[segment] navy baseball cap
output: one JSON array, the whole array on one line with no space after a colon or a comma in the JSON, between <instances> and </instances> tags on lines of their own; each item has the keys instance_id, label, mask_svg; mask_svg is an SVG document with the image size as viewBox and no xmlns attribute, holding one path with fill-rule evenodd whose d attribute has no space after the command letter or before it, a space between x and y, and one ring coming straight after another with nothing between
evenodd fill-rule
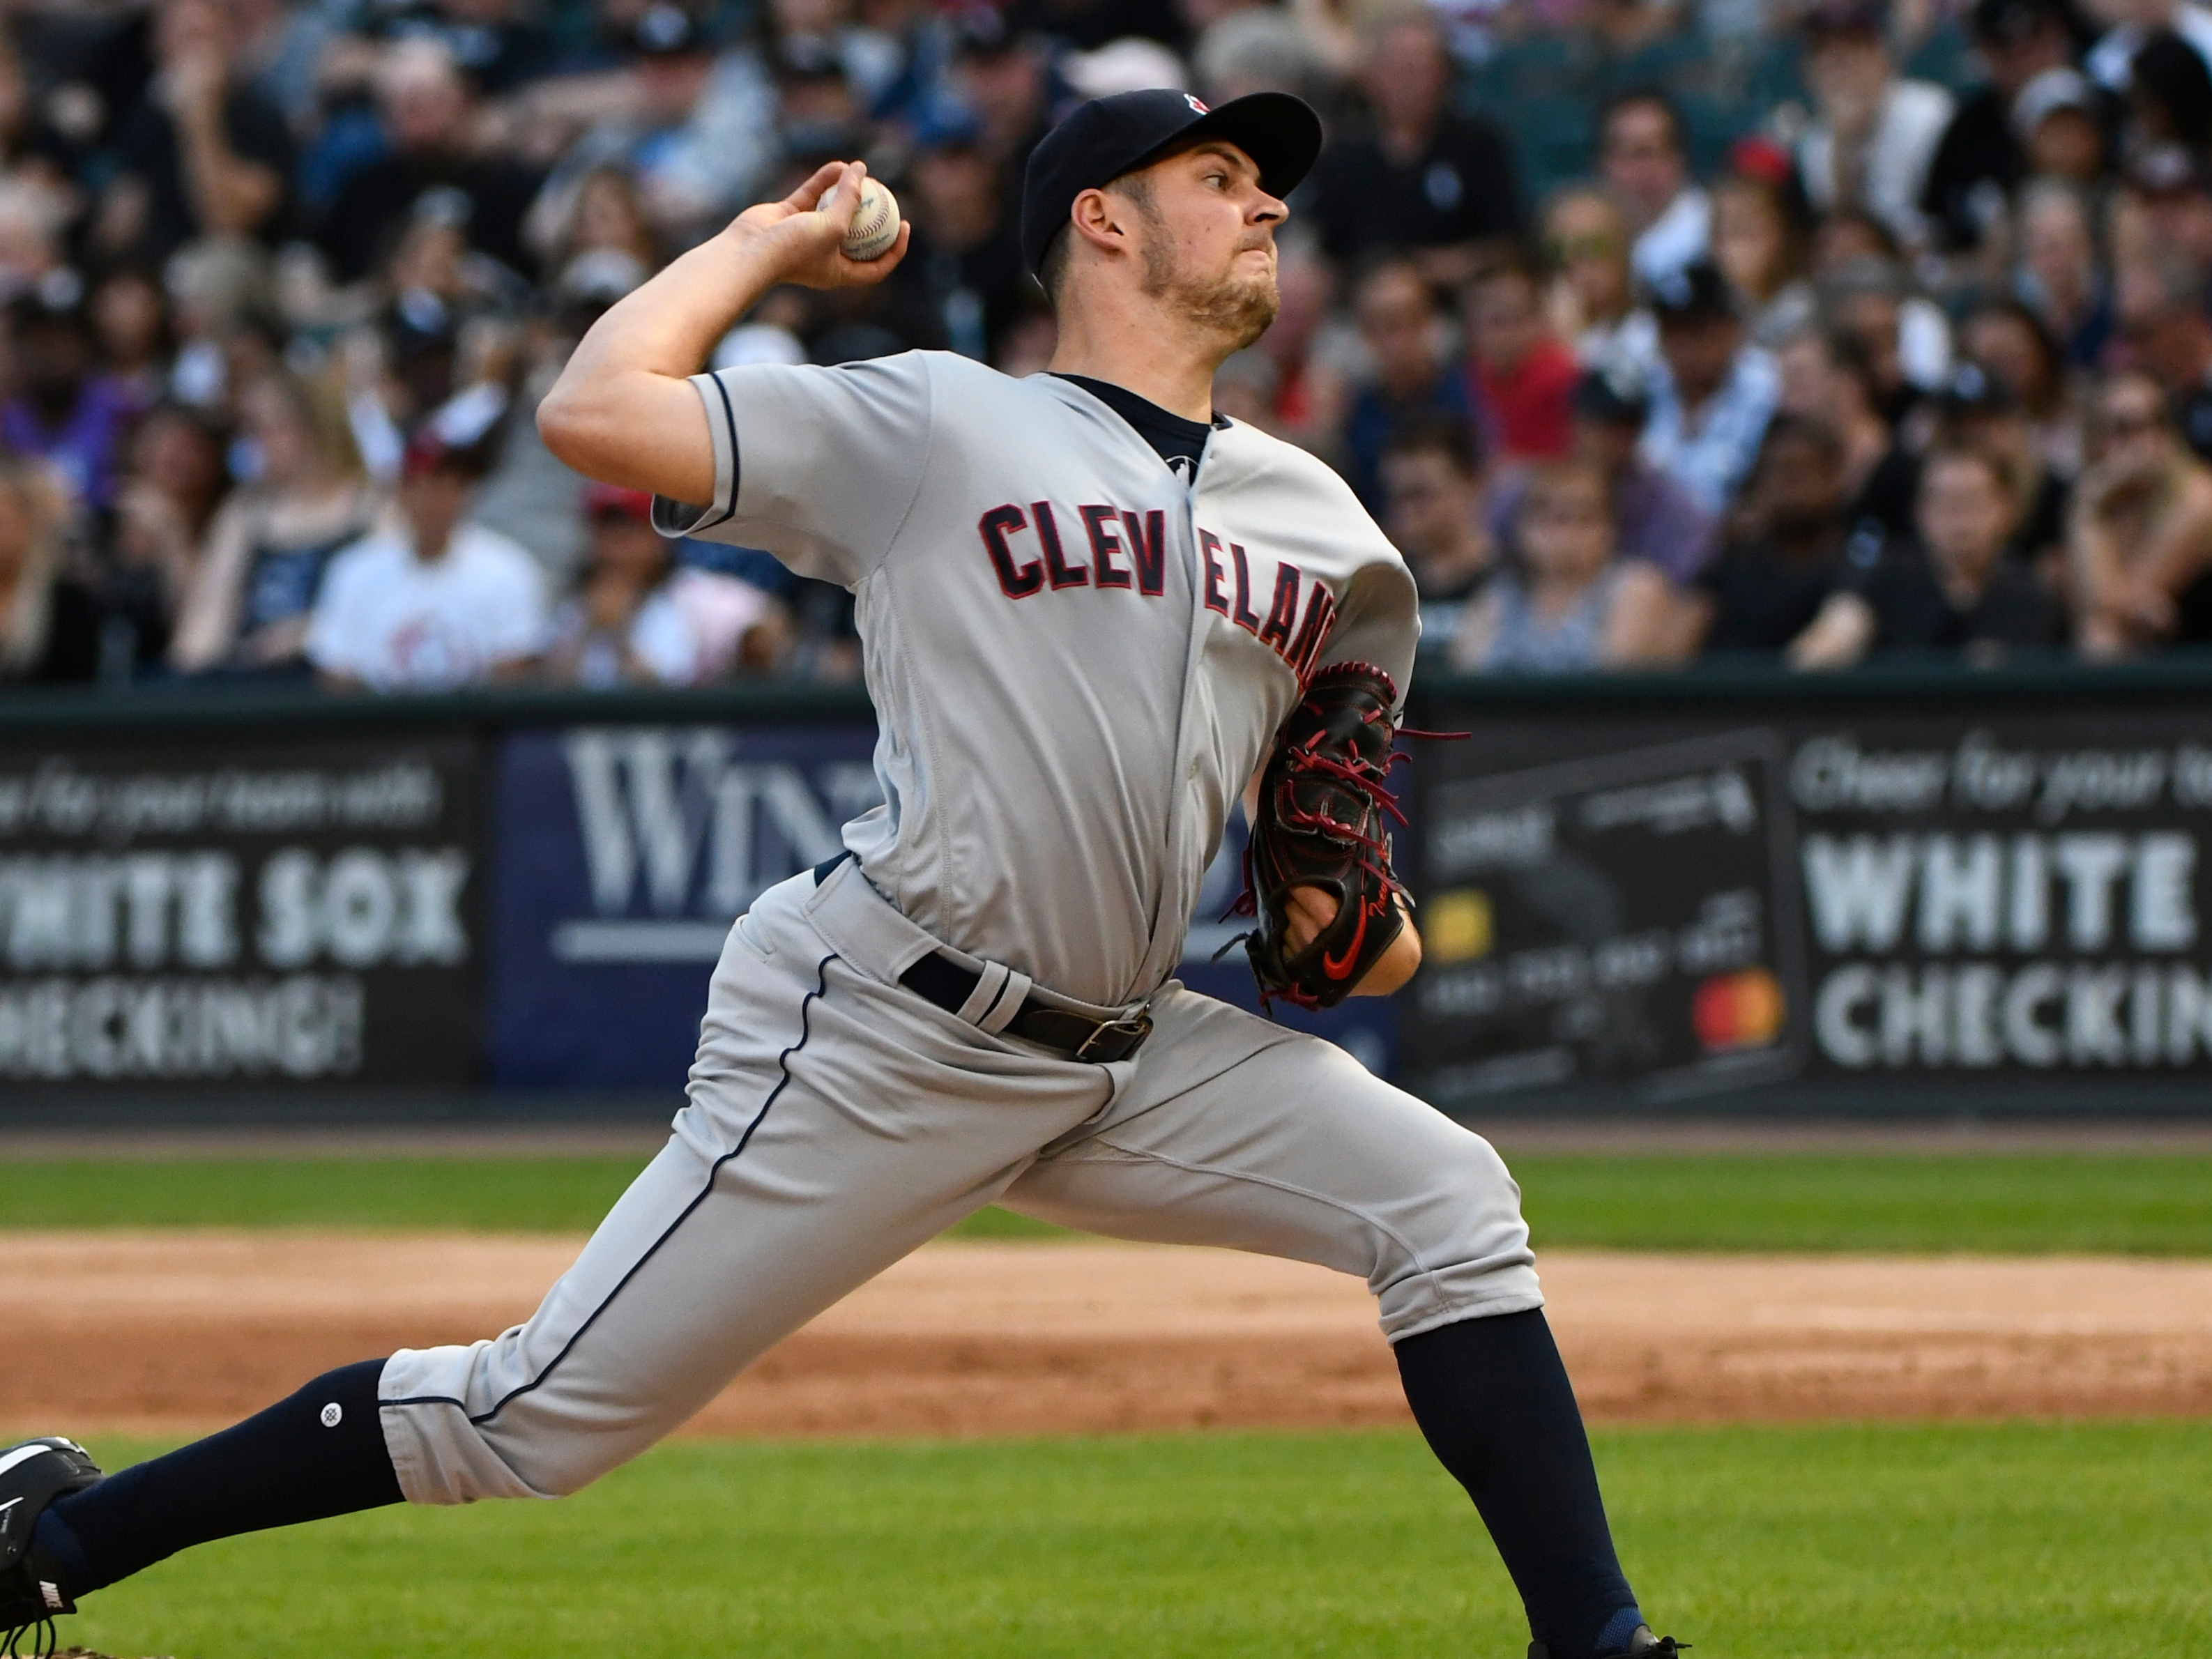
<instances>
[{"instance_id":1,"label":"navy baseball cap","mask_svg":"<svg viewBox=\"0 0 2212 1659\"><path fill-rule=\"evenodd\" d=\"M1306 102L1287 93L1256 92L1211 109L1194 95L1167 88L1116 94L1084 102L1040 141L1027 162L1022 199L1022 252L1030 270L1037 272L1052 237L1067 222L1072 203L1085 190L1098 187L1203 137L1218 137L1244 152L1259 168L1261 187L1274 197L1285 197L1304 177L1318 155L1323 140L1320 118Z\"/></svg>"}]
</instances>

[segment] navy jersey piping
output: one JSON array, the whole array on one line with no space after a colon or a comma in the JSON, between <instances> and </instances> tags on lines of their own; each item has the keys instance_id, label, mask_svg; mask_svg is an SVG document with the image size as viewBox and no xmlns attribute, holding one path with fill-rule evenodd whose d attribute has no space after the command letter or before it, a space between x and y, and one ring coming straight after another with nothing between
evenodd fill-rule
<instances>
[{"instance_id":1,"label":"navy jersey piping","mask_svg":"<svg viewBox=\"0 0 2212 1659\"><path fill-rule=\"evenodd\" d=\"M811 1003L826 994L826 969L835 953L824 956L817 964L817 985L802 999L800 1037L777 1057L781 1076L732 1149L715 1160L699 1194L676 1217L577 1328L560 1350L533 1378L509 1391L483 1413L471 1415L468 1421L477 1427L489 1424L510 1401L538 1388L547 1380L610 1305L712 1193L720 1170L741 1155L791 1079L789 1060L805 1047L811 1035ZM465 1410L465 1401L447 1396L414 1396L379 1401L379 1410L419 1405L447 1405Z\"/></svg>"},{"instance_id":2,"label":"navy jersey piping","mask_svg":"<svg viewBox=\"0 0 2212 1659\"><path fill-rule=\"evenodd\" d=\"M699 532L717 526L736 517L740 478L740 462L738 430L734 418L734 412L727 390L718 372L706 376L714 386L722 406L729 442L730 463L730 487L726 507L719 516L694 526L687 534L696 535Z\"/></svg>"}]
</instances>

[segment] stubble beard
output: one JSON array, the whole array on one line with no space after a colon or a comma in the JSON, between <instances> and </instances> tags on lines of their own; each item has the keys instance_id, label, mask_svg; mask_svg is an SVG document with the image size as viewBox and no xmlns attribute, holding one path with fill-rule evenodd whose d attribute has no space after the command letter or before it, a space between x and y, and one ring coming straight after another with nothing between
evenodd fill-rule
<instances>
[{"instance_id":1,"label":"stubble beard","mask_svg":"<svg viewBox=\"0 0 2212 1659\"><path fill-rule=\"evenodd\" d=\"M1245 250L1239 250L1227 270L1204 275L1184 267L1172 247L1153 245L1145 248L1143 292L1223 343L1224 356L1255 343L1274 320L1281 302L1273 263L1261 274L1248 276L1237 274L1234 260Z\"/></svg>"}]
</instances>

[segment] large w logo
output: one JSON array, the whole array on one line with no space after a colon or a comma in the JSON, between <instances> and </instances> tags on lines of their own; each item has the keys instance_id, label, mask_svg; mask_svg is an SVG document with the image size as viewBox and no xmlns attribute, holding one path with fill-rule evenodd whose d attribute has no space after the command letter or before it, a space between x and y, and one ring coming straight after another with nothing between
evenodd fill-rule
<instances>
[{"instance_id":1,"label":"large w logo","mask_svg":"<svg viewBox=\"0 0 2212 1659\"><path fill-rule=\"evenodd\" d=\"M603 914L621 914L629 908L641 870L651 908L665 915L686 909L694 872L726 764L726 738L715 728L577 730L565 743L595 908Z\"/></svg>"},{"instance_id":2,"label":"large w logo","mask_svg":"<svg viewBox=\"0 0 2212 1659\"><path fill-rule=\"evenodd\" d=\"M739 762L742 736L722 727L577 729L564 742L593 910L602 921L566 922L555 932L556 954L569 960L712 960L724 927L766 887L837 852L842 818L875 805L882 798L869 765L842 760L803 769L791 762ZM641 901L655 920L616 920L635 916Z\"/></svg>"}]
</instances>

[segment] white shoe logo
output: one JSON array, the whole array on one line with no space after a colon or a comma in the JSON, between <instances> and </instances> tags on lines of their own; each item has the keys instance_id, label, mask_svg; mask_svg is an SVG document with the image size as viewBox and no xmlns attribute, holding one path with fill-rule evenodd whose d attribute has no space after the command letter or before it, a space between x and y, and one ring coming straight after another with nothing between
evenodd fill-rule
<instances>
[{"instance_id":1,"label":"white shoe logo","mask_svg":"<svg viewBox=\"0 0 2212 1659\"><path fill-rule=\"evenodd\" d=\"M0 1539L3 1539L12 1523L12 1510L24 1500L20 1497L0 1504Z\"/></svg>"},{"instance_id":2,"label":"white shoe logo","mask_svg":"<svg viewBox=\"0 0 2212 1659\"><path fill-rule=\"evenodd\" d=\"M57 1584L46 1581L40 1581L40 1589L46 1605L50 1610L59 1611L64 1607L64 1600Z\"/></svg>"}]
</instances>

